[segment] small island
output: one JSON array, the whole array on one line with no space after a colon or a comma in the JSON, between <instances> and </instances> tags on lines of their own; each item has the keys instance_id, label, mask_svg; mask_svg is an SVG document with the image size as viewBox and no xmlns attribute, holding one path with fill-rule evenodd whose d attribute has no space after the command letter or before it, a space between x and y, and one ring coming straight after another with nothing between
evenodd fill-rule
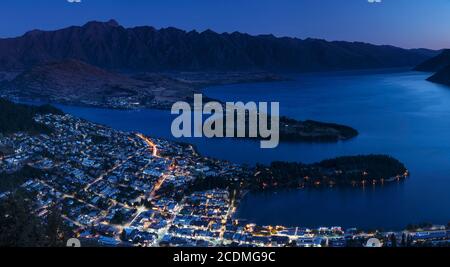
<instances>
[{"instance_id":1,"label":"small island","mask_svg":"<svg viewBox=\"0 0 450 267\"><path fill-rule=\"evenodd\" d=\"M322 142L334 142L348 140L357 136L358 135L358 131L348 126L341 125L332 123L327 123L310 120L302 121L295 120L287 117L280 117L280 141L299 141Z\"/></svg>"},{"instance_id":2,"label":"small island","mask_svg":"<svg viewBox=\"0 0 450 267\"><path fill-rule=\"evenodd\" d=\"M320 122L312 120L298 120L284 116L279 116L279 142L306 142L310 143L315 142L320 143L345 141L354 138L359 134L357 130L348 126L332 123ZM247 110L244 119L246 137L237 137L256 140L261 140L266 139L259 136L255 137L250 137L250 129L249 122L251 121L250 114L256 114L255 112L251 112ZM224 115L223 120L217 119L219 121L227 128L226 116ZM271 119L270 114L268 115L267 122L270 129ZM239 118L235 117L234 125L239 125ZM225 129L221 135L226 136ZM237 136L237 128L233 136ZM212 126L213 129L216 126Z\"/></svg>"}]
</instances>

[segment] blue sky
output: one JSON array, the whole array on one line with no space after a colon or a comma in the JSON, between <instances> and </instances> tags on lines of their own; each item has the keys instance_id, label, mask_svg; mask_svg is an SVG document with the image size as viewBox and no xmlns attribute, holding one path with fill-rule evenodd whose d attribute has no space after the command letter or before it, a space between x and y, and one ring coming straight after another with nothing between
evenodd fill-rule
<instances>
[{"instance_id":1,"label":"blue sky","mask_svg":"<svg viewBox=\"0 0 450 267\"><path fill-rule=\"evenodd\" d=\"M172 26L187 30L195 29L199 31L210 29L220 32L240 31L255 34L271 33L277 36L289 36L303 38L311 37L332 40L361 41L379 44L389 44L409 48L417 47L438 48L450 48L450 0L384 0L380 3L371 3L367 0L84 0L80 3L70 3L66 0L1 0L0 5L0 37L11 37L21 35L28 30L37 29L51 30L73 25L81 25L90 20L107 20L113 18L124 26L151 25L158 28Z\"/></svg>"}]
</instances>

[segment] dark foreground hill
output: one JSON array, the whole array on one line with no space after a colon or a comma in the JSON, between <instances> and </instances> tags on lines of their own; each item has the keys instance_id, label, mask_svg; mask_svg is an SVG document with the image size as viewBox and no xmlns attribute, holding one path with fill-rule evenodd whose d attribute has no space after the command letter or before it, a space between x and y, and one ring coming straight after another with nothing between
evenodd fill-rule
<instances>
[{"instance_id":1,"label":"dark foreground hill","mask_svg":"<svg viewBox=\"0 0 450 267\"><path fill-rule=\"evenodd\" d=\"M36 123L33 119L34 116L38 114L45 114L49 113L56 114L64 114L59 110L49 105L37 106L33 106L18 104L16 104L2 98L0 98L0 134L8 134L17 132L40 133L49 133L49 129L43 125Z\"/></svg>"},{"instance_id":2,"label":"dark foreground hill","mask_svg":"<svg viewBox=\"0 0 450 267\"><path fill-rule=\"evenodd\" d=\"M332 42L316 39L278 38L272 35L261 35L255 36L237 32L220 34L209 30L202 32L192 31L188 32L174 28L157 29L146 26L130 28L124 28L115 21L105 22L90 22L81 27L74 26L54 31L45 31L35 30L16 38L0 39L0 70L22 69L50 61L58 61L73 58L95 66L109 69L158 71L165 70L186 70L195 71L218 70L240 70L291 71L323 71L414 66L434 55L433 51L422 49L407 50L391 46L380 46L357 42Z\"/></svg>"}]
</instances>

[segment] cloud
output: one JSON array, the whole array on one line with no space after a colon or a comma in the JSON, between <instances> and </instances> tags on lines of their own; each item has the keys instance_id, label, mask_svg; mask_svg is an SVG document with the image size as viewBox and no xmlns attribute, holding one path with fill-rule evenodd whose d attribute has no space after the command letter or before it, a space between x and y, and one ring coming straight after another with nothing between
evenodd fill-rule
<instances>
[{"instance_id":1,"label":"cloud","mask_svg":"<svg viewBox=\"0 0 450 267\"><path fill-rule=\"evenodd\" d=\"M72 3L81 3L81 0L67 0L67 2Z\"/></svg>"}]
</instances>

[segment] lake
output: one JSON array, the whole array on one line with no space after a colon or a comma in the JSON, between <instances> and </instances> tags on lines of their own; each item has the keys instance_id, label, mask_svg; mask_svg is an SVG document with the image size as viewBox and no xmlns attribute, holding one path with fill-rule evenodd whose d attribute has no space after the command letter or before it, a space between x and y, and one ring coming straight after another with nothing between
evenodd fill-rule
<instances>
[{"instance_id":1,"label":"lake","mask_svg":"<svg viewBox=\"0 0 450 267\"><path fill-rule=\"evenodd\" d=\"M431 74L408 71L379 70L373 71L291 75L292 80L282 82L229 85L204 89L206 96L222 100L245 101L279 101L281 114L300 120L309 119L350 125L361 133L358 137L349 141L334 143L282 143L275 149L263 150L259 148L259 142L250 140L189 138L181 140L193 143L202 154L235 162L253 164L258 162L267 163L276 160L310 163L338 156L376 153L392 155L404 163L412 174L405 182L386 185L382 187L281 190L276 192L250 193L243 199L237 212L237 216L259 224L275 224L291 226L335 226L368 228L401 229L410 223L430 222L444 224L450 221L450 88L431 83L424 80ZM66 112L125 131L138 131L152 136L173 139L169 129L173 118L168 111L154 110L125 111L57 105Z\"/></svg>"}]
</instances>

